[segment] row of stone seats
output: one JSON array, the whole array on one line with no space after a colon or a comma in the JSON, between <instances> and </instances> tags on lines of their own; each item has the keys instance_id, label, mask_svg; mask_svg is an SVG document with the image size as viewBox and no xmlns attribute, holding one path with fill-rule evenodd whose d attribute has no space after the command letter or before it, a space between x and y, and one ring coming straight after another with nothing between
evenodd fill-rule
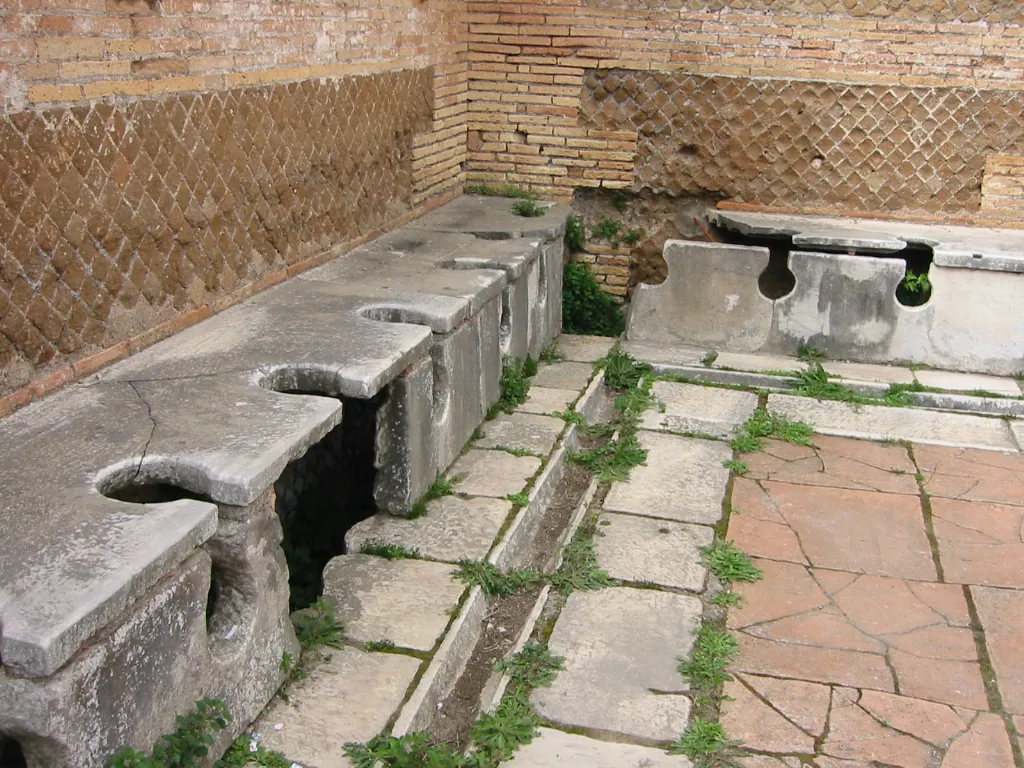
<instances>
[{"instance_id":1,"label":"row of stone seats","mask_svg":"<svg viewBox=\"0 0 1024 768\"><path fill-rule=\"evenodd\" d=\"M689 345L733 352L758 352L795 355L803 344L813 346L834 359L873 363L916 363L939 368L1002 375L1018 374L1024 358L1024 313L1019 298L1024 290L1024 234L1021 230L711 210L707 215L726 235L745 244L668 241L664 248L668 279L660 285L640 285L632 299L627 335L630 340L661 346ZM915 249L933 256L928 273L931 295L923 306L903 306L897 299L897 289L907 272L907 262L900 256ZM775 270L775 278L787 272L792 289L772 299L761 290L762 278Z\"/></svg>"},{"instance_id":2,"label":"row of stone seats","mask_svg":"<svg viewBox=\"0 0 1024 768\"><path fill-rule=\"evenodd\" d=\"M513 216L509 200L465 196L384 237L249 300L0 422L0 740L16 740L29 766L100 766L122 746L148 747L201 697L221 698L234 716L234 729L221 735L220 748L256 716L282 683L281 656L298 651L289 619L289 588L275 485L289 465L370 405L376 507L405 514L461 450L498 396L502 357L536 356L560 331L564 206L548 206L538 219Z\"/></svg>"}]
</instances>

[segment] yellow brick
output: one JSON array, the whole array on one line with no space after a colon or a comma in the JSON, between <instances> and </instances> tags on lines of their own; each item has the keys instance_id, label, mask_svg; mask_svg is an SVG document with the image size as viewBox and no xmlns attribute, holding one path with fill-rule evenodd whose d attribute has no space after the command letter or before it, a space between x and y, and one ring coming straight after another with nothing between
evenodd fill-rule
<instances>
[{"instance_id":1,"label":"yellow brick","mask_svg":"<svg viewBox=\"0 0 1024 768\"><path fill-rule=\"evenodd\" d=\"M105 61L81 61L62 63L60 67L61 76L68 78L115 76L126 75L130 74L131 62L127 60L107 60Z\"/></svg>"},{"instance_id":2,"label":"yellow brick","mask_svg":"<svg viewBox=\"0 0 1024 768\"><path fill-rule=\"evenodd\" d=\"M103 57L106 47L103 38L61 36L52 38L40 38L36 40L36 47L38 58L43 59L61 60L84 59L99 59Z\"/></svg>"},{"instance_id":3,"label":"yellow brick","mask_svg":"<svg viewBox=\"0 0 1024 768\"><path fill-rule=\"evenodd\" d=\"M34 103L71 102L79 100L82 96L81 87L76 85L40 85L30 87L27 92L28 100Z\"/></svg>"}]
</instances>

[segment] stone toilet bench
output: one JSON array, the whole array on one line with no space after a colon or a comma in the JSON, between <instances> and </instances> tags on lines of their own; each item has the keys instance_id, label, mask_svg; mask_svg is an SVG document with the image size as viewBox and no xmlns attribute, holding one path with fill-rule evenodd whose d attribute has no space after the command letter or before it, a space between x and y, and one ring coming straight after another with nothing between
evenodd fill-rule
<instances>
[{"instance_id":1,"label":"stone toilet bench","mask_svg":"<svg viewBox=\"0 0 1024 768\"><path fill-rule=\"evenodd\" d=\"M562 251L566 206L552 206L539 219L515 217L509 200L462 197L407 226L222 313L0 423L0 740L15 741L29 767L98 767L125 745L146 750L203 696L220 698L235 720L216 744L221 750L260 712L282 683L281 656L298 651L289 616L289 572L282 544L282 523L316 505L316 487L356 522L379 508L403 515L455 458L498 397L502 355L535 356L560 332Z\"/></svg>"},{"instance_id":2,"label":"stone toilet bench","mask_svg":"<svg viewBox=\"0 0 1024 768\"><path fill-rule=\"evenodd\" d=\"M709 211L709 219L728 234L744 241L743 245L681 241L667 241L663 252L669 272L664 284L639 286L633 298L627 332L630 340L665 345L690 345L727 351L796 354L802 344L813 346L833 359L878 363L916 363L940 368L1012 376L1024 367L1024 230L978 228L715 211ZM931 250L931 296L922 306L903 306L895 293L907 270L901 252L911 247ZM780 248L795 286L781 298L767 298L759 287L759 278L770 268L771 254Z\"/></svg>"}]
</instances>

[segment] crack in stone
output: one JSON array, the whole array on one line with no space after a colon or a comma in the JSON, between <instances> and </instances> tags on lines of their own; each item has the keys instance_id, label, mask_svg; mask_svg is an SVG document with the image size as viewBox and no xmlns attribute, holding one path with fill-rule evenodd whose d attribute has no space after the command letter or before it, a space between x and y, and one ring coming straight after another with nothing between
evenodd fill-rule
<instances>
[{"instance_id":1,"label":"crack in stone","mask_svg":"<svg viewBox=\"0 0 1024 768\"><path fill-rule=\"evenodd\" d=\"M809 731L788 716L772 703L770 699L762 695L738 672L735 676L736 680L742 685L757 699L793 726L813 740L818 739L817 735ZM830 701L831 699L831 686L825 686L830 688ZM750 675L752 678L756 675Z\"/></svg>"},{"instance_id":2,"label":"crack in stone","mask_svg":"<svg viewBox=\"0 0 1024 768\"><path fill-rule=\"evenodd\" d=\"M129 381L128 384L136 395L141 403L145 406L151 425L149 436L147 438L133 475L128 484L131 485L135 484L141 474L143 468L143 464L155 434L157 423L152 411L152 407L136 386L135 382Z\"/></svg>"}]
</instances>

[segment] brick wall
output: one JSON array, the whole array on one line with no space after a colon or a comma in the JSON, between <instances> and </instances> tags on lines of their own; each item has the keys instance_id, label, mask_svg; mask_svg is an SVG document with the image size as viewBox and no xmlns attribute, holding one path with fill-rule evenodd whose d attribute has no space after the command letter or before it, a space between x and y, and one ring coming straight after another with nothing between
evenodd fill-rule
<instances>
[{"instance_id":1,"label":"brick wall","mask_svg":"<svg viewBox=\"0 0 1024 768\"><path fill-rule=\"evenodd\" d=\"M461 189L466 148L466 8L460 0L379 0L366 3L328 1L160 0L0 0L0 396L15 392L0 407L4 411L183 327L335 252L408 218Z\"/></svg>"},{"instance_id":2,"label":"brick wall","mask_svg":"<svg viewBox=\"0 0 1024 768\"><path fill-rule=\"evenodd\" d=\"M667 195L714 194L738 203L800 209L1020 219L1022 209L993 193L982 206L982 183L989 156L1024 156L1021 128L1024 81L1024 6L1016 0L866 0L855 4L840 0L566 0L519 3L471 0L469 38L469 178L475 182L520 184L563 200L582 187L650 191ZM1005 178L992 169L985 189L996 189Z\"/></svg>"}]
</instances>

